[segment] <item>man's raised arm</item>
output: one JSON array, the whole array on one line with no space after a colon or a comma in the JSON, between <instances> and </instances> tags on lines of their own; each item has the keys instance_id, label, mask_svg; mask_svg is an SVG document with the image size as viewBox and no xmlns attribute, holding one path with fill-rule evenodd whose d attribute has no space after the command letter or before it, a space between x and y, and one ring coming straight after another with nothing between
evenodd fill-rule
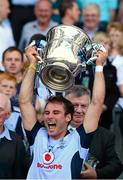
<instances>
[{"instance_id":1,"label":"man's raised arm","mask_svg":"<svg viewBox=\"0 0 123 180\"><path fill-rule=\"evenodd\" d=\"M25 129L31 131L36 122L36 112L34 107L32 103L33 92L34 82L35 72L35 68L37 57L36 59L37 52L35 48L36 47L30 47L25 50L25 54L30 63L30 64L25 74L24 78L22 82L21 88L19 96L19 100L20 106L23 122L24 127Z\"/></svg>"},{"instance_id":2,"label":"man's raised arm","mask_svg":"<svg viewBox=\"0 0 123 180\"><path fill-rule=\"evenodd\" d=\"M96 54L97 57L96 62L95 74L94 83L93 87L92 100L86 113L83 124L84 128L87 133L94 131L97 128L101 113L102 113L102 109L104 101L105 93L105 84L103 72L103 67L104 63L107 58L107 52L104 52L100 50L98 50Z\"/></svg>"}]
</instances>

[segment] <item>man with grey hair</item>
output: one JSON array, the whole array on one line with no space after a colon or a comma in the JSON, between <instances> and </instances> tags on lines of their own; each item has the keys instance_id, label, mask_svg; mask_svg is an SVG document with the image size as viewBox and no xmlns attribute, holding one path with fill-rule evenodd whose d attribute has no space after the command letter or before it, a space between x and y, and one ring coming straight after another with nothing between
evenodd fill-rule
<instances>
[{"instance_id":1,"label":"man with grey hair","mask_svg":"<svg viewBox=\"0 0 123 180\"><path fill-rule=\"evenodd\" d=\"M100 10L98 5L96 4L94 4L90 3L92 4L87 4L83 9L82 13L83 21L82 23L78 23L77 26L83 29L87 34L90 38L91 39L92 39L96 32L100 32L101 31L105 32L106 31L106 27L105 26L103 27L100 22Z\"/></svg>"},{"instance_id":2,"label":"man with grey hair","mask_svg":"<svg viewBox=\"0 0 123 180\"><path fill-rule=\"evenodd\" d=\"M20 137L14 132L8 130L4 124L5 121L9 116L11 112L11 106L9 98L4 94L0 93L0 179L18 179L25 178L26 176L28 166L28 162L26 158L25 150L24 145Z\"/></svg>"},{"instance_id":3,"label":"man with grey hair","mask_svg":"<svg viewBox=\"0 0 123 180\"><path fill-rule=\"evenodd\" d=\"M71 121L71 125L76 128L77 127L81 125L88 107L90 103L90 98L91 94L90 90L82 86L78 85L74 85L74 86L65 92L65 97L69 100L71 101L74 106L75 111L74 114L73 120ZM78 107L80 108L77 108Z\"/></svg>"},{"instance_id":4,"label":"man with grey hair","mask_svg":"<svg viewBox=\"0 0 123 180\"><path fill-rule=\"evenodd\" d=\"M122 170L122 166L120 161L117 156L114 147L114 135L106 129L102 127L98 127L91 144L87 163L85 165L85 170L81 172L81 177L87 179L93 179L97 178L102 179L112 179L117 178L120 174ZM70 128L78 128L83 122L88 108L91 101L91 97L90 90L80 85L74 85L73 87L65 92L65 97L70 101L71 101L74 106L74 111L73 118L69 127Z\"/></svg>"}]
</instances>

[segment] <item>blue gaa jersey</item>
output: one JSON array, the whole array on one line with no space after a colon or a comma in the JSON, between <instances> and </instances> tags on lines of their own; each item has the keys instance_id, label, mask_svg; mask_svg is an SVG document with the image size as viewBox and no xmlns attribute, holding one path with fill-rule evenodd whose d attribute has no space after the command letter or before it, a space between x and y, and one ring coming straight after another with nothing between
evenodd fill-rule
<instances>
[{"instance_id":1,"label":"blue gaa jersey","mask_svg":"<svg viewBox=\"0 0 123 180\"><path fill-rule=\"evenodd\" d=\"M33 159L27 177L27 179L74 179L80 179L80 173L82 170L82 166L87 156L92 137L94 133L89 133L87 135L84 129L82 125L78 128L74 130L71 128L68 130L65 137L59 140L58 139L54 146L54 144L50 143L47 131L44 127L39 128L39 124L37 122L36 124L32 130L33 131L27 131L27 136L30 143L33 154Z\"/></svg>"}]
</instances>

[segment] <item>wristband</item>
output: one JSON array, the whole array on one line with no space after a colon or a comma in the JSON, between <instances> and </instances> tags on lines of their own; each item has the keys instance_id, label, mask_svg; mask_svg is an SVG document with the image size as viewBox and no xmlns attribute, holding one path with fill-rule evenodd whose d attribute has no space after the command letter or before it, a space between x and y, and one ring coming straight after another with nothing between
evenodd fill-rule
<instances>
[{"instance_id":1,"label":"wristband","mask_svg":"<svg viewBox=\"0 0 123 180\"><path fill-rule=\"evenodd\" d=\"M95 68L95 72L103 72L103 66L99 65L98 64Z\"/></svg>"},{"instance_id":2,"label":"wristband","mask_svg":"<svg viewBox=\"0 0 123 180\"><path fill-rule=\"evenodd\" d=\"M28 68L29 69L30 69L35 72L36 70L36 69L35 65L31 64L30 64Z\"/></svg>"}]
</instances>

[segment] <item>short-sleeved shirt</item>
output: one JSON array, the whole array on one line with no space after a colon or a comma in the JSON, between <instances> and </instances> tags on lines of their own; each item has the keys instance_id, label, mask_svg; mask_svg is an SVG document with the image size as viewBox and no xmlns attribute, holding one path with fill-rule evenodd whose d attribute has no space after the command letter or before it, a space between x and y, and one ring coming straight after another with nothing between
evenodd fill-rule
<instances>
[{"instance_id":1,"label":"short-sleeved shirt","mask_svg":"<svg viewBox=\"0 0 123 180\"><path fill-rule=\"evenodd\" d=\"M53 27L57 25L57 23L51 20L49 23L48 27L44 30L42 31L39 26L37 21L35 20L36 21L32 21L25 24L22 30L22 32L19 44L19 48L22 50L24 50L25 47L28 46L29 42L31 38L34 34L39 34L46 35L49 30Z\"/></svg>"},{"instance_id":2,"label":"short-sleeved shirt","mask_svg":"<svg viewBox=\"0 0 123 180\"><path fill-rule=\"evenodd\" d=\"M83 126L81 126L75 130L71 129L68 130L64 138L60 139L55 145L52 149L53 150L49 149L49 139L46 128L42 127L40 128L39 129L37 123L30 133L28 130L27 135L31 146L32 144L33 159L28 174L27 179L79 179L80 177L80 173L82 170L82 165L86 158L88 152L92 137L94 133L89 133L87 135L84 129ZM47 152L51 152L50 151L54 154L54 160L50 163L45 163L43 155Z\"/></svg>"}]
</instances>

